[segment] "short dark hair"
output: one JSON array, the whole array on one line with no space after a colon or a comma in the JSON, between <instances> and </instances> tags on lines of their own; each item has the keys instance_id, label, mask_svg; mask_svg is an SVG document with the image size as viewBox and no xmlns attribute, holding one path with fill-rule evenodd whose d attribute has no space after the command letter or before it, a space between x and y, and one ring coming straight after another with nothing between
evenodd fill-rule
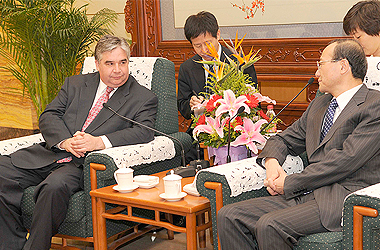
<instances>
[{"instance_id":1,"label":"short dark hair","mask_svg":"<svg viewBox=\"0 0 380 250\"><path fill-rule=\"evenodd\" d=\"M334 49L333 56L332 60L339 60L346 59L349 63L353 77L360 79L363 81L365 76L367 72L367 68L368 68L366 56L364 51L362 47L356 40L352 39L336 39L329 44L335 43L337 44Z\"/></svg>"},{"instance_id":2,"label":"short dark hair","mask_svg":"<svg viewBox=\"0 0 380 250\"><path fill-rule=\"evenodd\" d=\"M130 56L130 48L128 43L125 38L111 35L103 35L105 36L101 37L97 44L95 48L95 59L99 62L101 61L103 53L106 52L111 51L114 49L119 47L125 51L127 55L127 59L129 60Z\"/></svg>"},{"instance_id":3,"label":"short dark hair","mask_svg":"<svg viewBox=\"0 0 380 250\"><path fill-rule=\"evenodd\" d=\"M380 32L380 2L376 0L372 0L370 1L361 1L357 3L348 11L343 20L343 28L346 34L350 35L355 32L358 28L363 31L367 34L373 36L378 36Z\"/></svg>"},{"instance_id":4,"label":"short dark hair","mask_svg":"<svg viewBox=\"0 0 380 250\"><path fill-rule=\"evenodd\" d=\"M206 34L207 32L211 34L211 36L217 38L217 34L219 29L218 23L216 17L211 13L206 11L202 11L198 13L199 14L189 16L186 21L185 23L184 30L185 35L188 41L191 43L191 39L193 39L197 37L202 34Z\"/></svg>"}]
</instances>

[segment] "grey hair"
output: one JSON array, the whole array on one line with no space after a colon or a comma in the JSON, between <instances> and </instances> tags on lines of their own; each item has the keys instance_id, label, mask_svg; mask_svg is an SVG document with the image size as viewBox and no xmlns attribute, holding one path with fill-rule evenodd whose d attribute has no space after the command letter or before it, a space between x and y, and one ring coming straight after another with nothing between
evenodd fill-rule
<instances>
[{"instance_id":1,"label":"grey hair","mask_svg":"<svg viewBox=\"0 0 380 250\"><path fill-rule=\"evenodd\" d=\"M125 38L115 36L111 35L106 35L102 37L101 37L97 44L95 48L95 59L99 62L101 61L103 53L111 51L119 47L125 51L127 55L127 59L129 60L130 56L130 48L128 43Z\"/></svg>"}]
</instances>

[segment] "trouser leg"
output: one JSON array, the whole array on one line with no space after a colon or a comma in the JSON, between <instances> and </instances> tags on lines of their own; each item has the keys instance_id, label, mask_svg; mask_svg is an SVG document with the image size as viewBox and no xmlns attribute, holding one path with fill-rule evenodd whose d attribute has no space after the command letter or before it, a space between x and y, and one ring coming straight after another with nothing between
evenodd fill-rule
<instances>
[{"instance_id":1,"label":"trouser leg","mask_svg":"<svg viewBox=\"0 0 380 250\"><path fill-rule=\"evenodd\" d=\"M43 181L36 187L34 197L36 205L34 210L30 232L30 237L25 245L24 249L30 249L32 250L37 249L41 250L50 248L51 242L51 238L58 232L58 228L65 219L68 207L70 197L76 192L80 190L80 182L82 173L82 169L76 167L73 163L68 163L55 170Z\"/></svg>"},{"instance_id":2,"label":"trouser leg","mask_svg":"<svg viewBox=\"0 0 380 250\"><path fill-rule=\"evenodd\" d=\"M27 231L23 225L21 214L21 201L24 189L41 181L41 179L35 171L17 168L12 165L10 157L6 156L0 156L0 250L9 250L14 249L21 250L26 240Z\"/></svg>"},{"instance_id":3,"label":"trouser leg","mask_svg":"<svg viewBox=\"0 0 380 250\"><path fill-rule=\"evenodd\" d=\"M255 235L260 249L264 250L267 249L287 249L291 250L300 237L316 233L327 232L327 231L323 226L320 220L320 216L318 206L315 200L309 200L304 203L291 207L271 212L261 216L256 224L255 231Z\"/></svg>"},{"instance_id":4,"label":"trouser leg","mask_svg":"<svg viewBox=\"0 0 380 250\"><path fill-rule=\"evenodd\" d=\"M218 214L218 232L222 250L239 249L243 250L254 249L258 249L254 233L256 224L260 217L270 211L274 211L279 209L288 207L295 204L295 200L287 201L280 196L269 196L265 197L256 198L228 205L221 209Z\"/></svg>"},{"instance_id":5,"label":"trouser leg","mask_svg":"<svg viewBox=\"0 0 380 250\"><path fill-rule=\"evenodd\" d=\"M218 216L218 231L222 249L259 249L263 250L268 249L291 249L300 236L318 232L324 232L326 231L320 223L318 209L314 200L313 194L301 198L286 200L281 196L272 196L257 198L228 205L220 210ZM305 202L309 203L301 206L296 204L302 204ZM303 209L308 209L308 212L303 213ZM307 219L309 223L304 223ZM305 217L301 217L302 213ZM307 214L312 213L313 215Z\"/></svg>"}]
</instances>

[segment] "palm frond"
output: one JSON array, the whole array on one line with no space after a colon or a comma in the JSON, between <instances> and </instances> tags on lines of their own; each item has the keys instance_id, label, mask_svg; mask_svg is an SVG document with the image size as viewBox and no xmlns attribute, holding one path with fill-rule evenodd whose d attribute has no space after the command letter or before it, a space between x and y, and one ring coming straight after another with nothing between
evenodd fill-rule
<instances>
[{"instance_id":1,"label":"palm frond","mask_svg":"<svg viewBox=\"0 0 380 250\"><path fill-rule=\"evenodd\" d=\"M87 4L77 7L73 4L76 0L0 0L0 55L5 57L10 66L6 67L22 84L33 102L39 116L48 104L55 98L63 83L65 78L74 74L77 64L82 62L92 44L105 34L110 32L109 27L116 22L117 14L109 9L104 9L95 14L91 20L86 17Z\"/></svg>"}]
</instances>

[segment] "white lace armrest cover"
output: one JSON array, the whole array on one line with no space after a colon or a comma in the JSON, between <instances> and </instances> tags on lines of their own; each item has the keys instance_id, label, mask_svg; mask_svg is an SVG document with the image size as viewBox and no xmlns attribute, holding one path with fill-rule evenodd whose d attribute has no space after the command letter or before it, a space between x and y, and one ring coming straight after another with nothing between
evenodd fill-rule
<instances>
[{"instance_id":1,"label":"white lace armrest cover","mask_svg":"<svg viewBox=\"0 0 380 250\"><path fill-rule=\"evenodd\" d=\"M263 182L266 176L265 169L260 166L256 163L256 157L250 158L217 166L202 170L200 171L206 171L224 175L230 187L231 191L231 197L237 196L244 192L261 189L264 185ZM291 174L303 171L303 163L301 158L297 156L292 156L288 155L282 167L287 174Z\"/></svg>"},{"instance_id":2,"label":"white lace armrest cover","mask_svg":"<svg viewBox=\"0 0 380 250\"><path fill-rule=\"evenodd\" d=\"M151 89L152 74L153 74L154 65L157 59L157 57L131 57L130 60L129 65L130 73L137 81L140 85L144 86L149 89ZM82 74L84 74L96 72L95 59L94 57L86 57L84 62L83 65Z\"/></svg>"},{"instance_id":3,"label":"white lace armrest cover","mask_svg":"<svg viewBox=\"0 0 380 250\"><path fill-rule=\"evenodd\" d=\"M173 158L175 155L175 150L173 141L167 137L163 136L156 136L152 142L126 146L115 147L94 152L92 153L100 153L105 154L113 158L115 164L119 167L130 167L141 164L148 164L153 162L160 161Z\"/></svg>"},{"instance_id":4,"label":"white lace armrest cover","mask_svg":"<svg viewBox=\"0 0 380 250\"><path fill-rule=\"evenodd\" d=\"M16 138L0 141L0 154L3 155L8 155L20 149L25 148L38 143L44 142L44 140L41 133L32 135Z\"/></svg>"}]
</instances>

